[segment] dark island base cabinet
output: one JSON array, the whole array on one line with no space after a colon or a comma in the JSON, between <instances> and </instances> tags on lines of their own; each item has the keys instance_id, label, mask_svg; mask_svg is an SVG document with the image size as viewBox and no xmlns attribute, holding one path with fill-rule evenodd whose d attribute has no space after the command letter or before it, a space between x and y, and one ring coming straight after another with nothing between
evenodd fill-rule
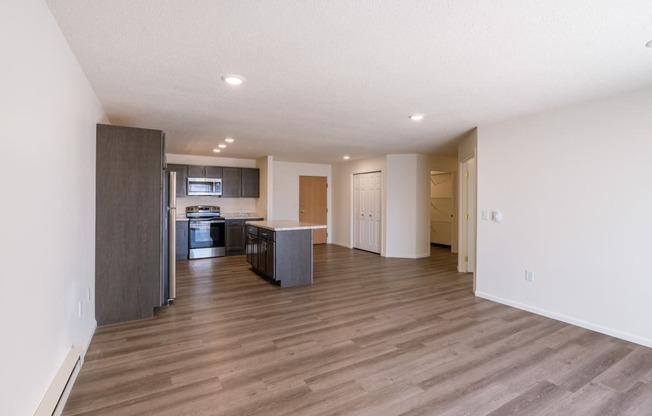
<instances>
[{"instance_id":1,"label":"dark island base cabinet","mask_svg":"<svg viewBox=\"0 0 652 416\"><path fill-rule=\"evenodd\" d=\"M273 231L253 226L247 226L247 247L246 251L247 259L253 270L266 279L283 287L312 284L312 230Z\"/></svg>"}]
</instances>

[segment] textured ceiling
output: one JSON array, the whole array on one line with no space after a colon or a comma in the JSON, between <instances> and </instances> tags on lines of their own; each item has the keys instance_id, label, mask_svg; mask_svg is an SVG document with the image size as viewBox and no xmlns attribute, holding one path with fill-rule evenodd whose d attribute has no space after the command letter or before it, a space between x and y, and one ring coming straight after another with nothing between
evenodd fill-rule
<instances>
[{"instance_id":1,"label":"textured ceiling","mask_svg":"<svg viewBox=\"0 0 652 416\"><path fill-rule=\"evenodd\" d=\"M254 0L47 0L49 6L102 103L112 123L165 130L168 153L216 155L210 151L228 135L237 139L219 156L249 158L271 155L280 160L333 163L347 153L354 159L389 153L428 153L455 155L456 140L470 129L544 109L554 108L652 85L652 49L643 46L652 38L652 0L506 0ZM234 89L219 78L232 72L246 77L246 83ZM426 118L419 123L407 119L410 113L426 113Z\"/></svg>"}]
</instances>

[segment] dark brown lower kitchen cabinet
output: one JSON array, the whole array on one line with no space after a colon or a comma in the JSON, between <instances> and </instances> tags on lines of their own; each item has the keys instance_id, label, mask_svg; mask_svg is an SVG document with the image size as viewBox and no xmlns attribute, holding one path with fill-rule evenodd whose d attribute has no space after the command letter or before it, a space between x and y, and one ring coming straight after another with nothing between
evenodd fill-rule
<instances>
[{"instance_id":1,"label":"dark brown lower kitchen cabinet","mask_svg":"<svg viewBox=\"0 0 652 416\"><path fill-rule=\"evenodd\" d=\"M246 259L247 263L251 265L253 269L258 269L258 252L259 248L258 235L258 228L251 226L246 226Z\"/></svg>"},{"instance_id":2,"label":"dark brown lower kitchen cabinet","mask_svg":"<svg viewBox=\"0 0 652 416\"><path fill-rule=\"evenodd\" d=\"M161 305L161 278L162 274L161 245L163 238L162 224L164 220L162 189L164 174L164 135L163 131L98 124L96 132L96 190L95 295L96 318L98 326L153 317L154 308Z\"/></svg>"},{"instance_id":3,"label":"dark brown lower kitchen cabinet","mask_svg":"<svg viewBox=\"0 0 652 416\"><path fill-rule=\"evenodd\" d=\"M245 219L226 219L226 255L238 255L245 254L246 248Z\"/></svg>"},{"instance_id":4,"label":"dark brown lower kitchen cabinet","mask_svg":"<svg viewBox=\"0 0 652 416\"><path fill-rule=\"evenodd\" d=\"M275 272L275 251L274 232L260 228L251 226L246 226L246 230L247 246L246 245L247 261L254 270L260 273L266 278L274 280Z\"/></svg>"},{"instance_id":5,"label":"dark brown lower kitchen cabinet","mask_svg":"<svg viewBox=\"0 0 652 416\"><path fill-rule=\"evenodd\" d=\"M276 267L275 256L275 232L265 229L259 228L258 232L259 242L259 256L258 261L259 271L265 275L269 279L275 280L275 271Z\"/></svg>"},{"instance_id":6,"label":"dark brown lower kitchen cabinet","mask_svg":"<svg viewBox=\"0 0 652 416\"><path fill-rule=\"evenodd\" d=\"M241 255L246 254L247 238L245 221L262 220L264 219L261 217L247 217L249 218L226 219L226 255Z\"/></svg>"},{"instance_id":7,"label":"dark brown lower kitchen cabinet","mask_svg":"<svg viewBox=\"0 0 652 416\"><path fill-rule=\"evenodd\" d=\"M183 220L179 221L176 221L176 260L188 260L189 250L189 242L188 237L189 229L189 225L188 221Z\"/></svg>"}]
</instances>

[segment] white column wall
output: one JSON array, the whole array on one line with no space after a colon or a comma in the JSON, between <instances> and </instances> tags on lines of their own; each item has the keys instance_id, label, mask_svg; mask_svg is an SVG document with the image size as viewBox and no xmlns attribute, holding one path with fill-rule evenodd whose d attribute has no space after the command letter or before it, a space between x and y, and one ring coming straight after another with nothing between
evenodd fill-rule
<instances>
[{"instance_id":1,"label":"white column wall","mask_svg":"<svg viewBox=\"0 0 652 416\"><path fill-rule=\"evenodd\" d=\"M108 121L98 100L45 2L41 0L6 0L0 3L0 49L3 55L0 71L0 192L3 197L0 207L0 294L0 325L2 329L2 369L0 373L0 413L8 415L32 415L72 346L87 347L96 326L94 293L95 225L95 123Z\"/></svg>"},{"instance_id":2,"label":"white column wall","mask_svg":"<svg viewBox=\"0 0 652 416\"><path fill-rule=\"evenodd\" d=\"M649 263L652 231L652 195L650 191L652 144L652 88L607 99L526 117L478 129L478 210L500 210L503 214L502 223L478 220L477 294L481 296L652 347L652 280ZM534 282L525 281L525 269L534 271Z\"/></svg>"},{"instance_id":3,"label":"white column wall","mask_svg":"<svg viewBox=\"0 0 652 416\"><path fill-rule=\"evenodd\" d=\"M273 194L272 190L273 182L273 173L272 169L273 163L273 156L266 156L256 160L256 165L260 171L260 195L256 202L256 213L266 219L272 218L272 206Z\"/></svg>"},{"instance_id":4,"label":"white column wall","mask_svg":"<svg viewBox=\"0 0 652 416\"><path fill-rule=\"evenodd\" d=\"M429 161L427 156L414 154L403 154L399 155L387 155L387 161L385 186L386 202L386 211L385 256L390 257L416 258L429 256L429 218L428 214L429 200Z\"/></svg>"}]
</instances>

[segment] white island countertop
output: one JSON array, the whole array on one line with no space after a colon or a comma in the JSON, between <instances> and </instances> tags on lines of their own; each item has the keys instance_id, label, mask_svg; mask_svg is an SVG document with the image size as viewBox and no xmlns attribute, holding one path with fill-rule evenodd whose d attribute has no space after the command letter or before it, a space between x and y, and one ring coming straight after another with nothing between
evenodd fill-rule
<instances>
[{"instance_id":1,"label":"white island countertop","mask_svg":"<svg viewBox=\"0 0 652 416\"><path fill-rule=\"evenodd\" d=\"M274 231L288 231L297 230L320 229L324 229L328 227L325 225L317 224L313 223L303 222L292 220L273 220L269 221L247 221L245 224Z\"/></svg>"}]
</instances>

